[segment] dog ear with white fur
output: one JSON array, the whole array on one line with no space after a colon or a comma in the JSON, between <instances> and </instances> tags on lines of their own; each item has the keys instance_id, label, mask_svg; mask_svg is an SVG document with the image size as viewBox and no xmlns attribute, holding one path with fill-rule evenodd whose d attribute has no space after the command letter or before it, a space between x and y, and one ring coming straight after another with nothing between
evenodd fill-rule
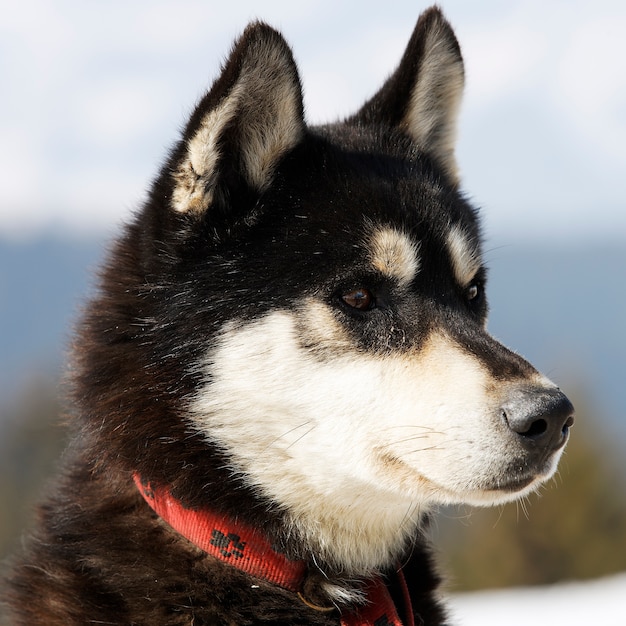
<instances>
[{"instance_id":1,"label":"dog ear with white fur","mask_svg":"<svg viewBox=\"0 0 626 626\"><path fill-rule=\"evenodd\" d=\"M275 166L282 157L300 141L304 131L302 92L297 69L289 46L278 32L263 23L256 23L249 26L235 45L218 79L196 108L184 132L183 140L174 155L174 163L170 164L174 183L170 201L171 207L178 213L200 216L211 208L223 212L250 206L249 201L268 187L272 180Z\"/></svg>"},{"instance_id":2,"label":"dog ear with white fur","mask_svg":"<svg viewBox=\"0 0 626 626\"><path fill-rule=\"evenodd\" d=\"M382 87L349 122L360 124L383 124L397 128L408 135L422 151L429 153L447 173L453 182L458 183L458 170L454 153L457 120L464 84L464 67L459 45L452 29L438 8L433 7L421 15L398 67Z\"/></svg>"}]
</instances>

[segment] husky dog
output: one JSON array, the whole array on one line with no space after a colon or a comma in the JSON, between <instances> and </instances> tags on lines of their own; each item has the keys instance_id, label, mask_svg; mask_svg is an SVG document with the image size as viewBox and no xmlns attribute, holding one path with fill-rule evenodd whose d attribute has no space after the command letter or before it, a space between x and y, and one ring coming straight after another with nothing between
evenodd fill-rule
<instances>
[{"instance_id":1,"label":"husky dog","mask_svg":"<svg viewBox=\"0 0 626 626\"><path fill-rule=\"evenodd\" d=\"M236 43L218 79L198 105L154 183L145 203L116 243L102 274L99 294L88 307L74 343L72 372L75 433L56 489L41 509L39 526L9 575L9 601L15 625L72 625L441 624L446 620L436 592L438 581L423 532L428 513L438 504L492 505L525 496L553 474L573 421L571 404L556 386L486 332L485 272L477 213L461 194L454 152L455 125L464 79L462 57L453 31L436 7L421 15L399 66L382 87L357 113L340 123L311 127L304 122L301 85L290 49L280 34L263 23L252 23Z\"/></svg>"}]
</instances>

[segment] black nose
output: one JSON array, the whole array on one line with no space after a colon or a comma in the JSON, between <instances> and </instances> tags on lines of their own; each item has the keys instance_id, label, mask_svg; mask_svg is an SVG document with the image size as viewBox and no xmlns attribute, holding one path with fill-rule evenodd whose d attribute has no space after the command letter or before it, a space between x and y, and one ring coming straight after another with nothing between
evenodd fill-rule
<instances>
[{"instance_id":1,"label":"black nose","mask_svg":"<svg viewBox=\"0 0 626 626\"><path fill-rule=\"evenodd\" d=\"M557 388L530 387L514 390L501 408L503 417L511 430L519 436L521 442L532 448L553 451L561 447L566 443L570 428L574 422L574 410L573 406L566 396Z\"/></svg>"}]
</instances>

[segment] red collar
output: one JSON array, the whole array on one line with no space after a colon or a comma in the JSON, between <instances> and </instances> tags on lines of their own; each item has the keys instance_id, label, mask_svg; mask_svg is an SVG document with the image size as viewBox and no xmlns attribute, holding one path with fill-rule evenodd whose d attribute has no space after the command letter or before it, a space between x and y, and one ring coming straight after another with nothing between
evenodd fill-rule
<instances>
[{"instance_id":1,"label":"red collar","mask_svg":"<svg viewBox=\"0 0 626 626\"><path fill-rule=\"evenodd\" d=\"M252 576L269 582L299 595L308 568L304 561L292 561L274 549L262 533L236 520L214 514L208 510L196 510L185 508L181 502L172 497L168 489L153 487L136 473L134 480L139 491L153 510L179 534L210 555ZM341 626L403 626L389 592L382 578L376 577L369 581L366 588L367 603L353 612L341 615ZM408 622L406 626L414 626L409 594L402 572L398 570L397 575L404 598Z\"/></svg>"}]
</instances>

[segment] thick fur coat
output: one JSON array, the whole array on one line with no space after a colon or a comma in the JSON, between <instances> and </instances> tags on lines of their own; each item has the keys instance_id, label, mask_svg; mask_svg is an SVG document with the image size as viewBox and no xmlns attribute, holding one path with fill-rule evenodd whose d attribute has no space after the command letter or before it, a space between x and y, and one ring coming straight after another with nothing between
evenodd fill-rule
<instances>
[{"instance_id":1,"label":"thick fur coat","mask_svg":"<svg viewBox=\"0 0 626 626\"><path fill-rule=\"evenodd\" d=\"M363 590L372 577L383 576L400 614L407 610L394 583L395 570L403 568L416 624L441 625L445 620L436 591L438 580L422 530L431 509L441 503L493 504L525 495L554 472L572 421L570 403L550 381L486 333L485 272L477 213L461 194L454 153L455 123L465 77L459 45L438 8L421 15L399 67L357 114L339 123L310 128L304 121L300 82L292 54L281 35L262 23L251 24L235 45L217 81L198 105L150 190L149 197L116 242L102 271L99 293L88 306L74 340L71 372L73 437L58 484L40 509L38 526L8 575L8 600L14 625L132 624L137 625L307 624L335 625L368 601ZM135 485L135 477L167 490L186 511L208 510L261 531L276 552L304 565L298 593L254 576L206 553L154 512Z\"/></svg>"}]
</instances>

